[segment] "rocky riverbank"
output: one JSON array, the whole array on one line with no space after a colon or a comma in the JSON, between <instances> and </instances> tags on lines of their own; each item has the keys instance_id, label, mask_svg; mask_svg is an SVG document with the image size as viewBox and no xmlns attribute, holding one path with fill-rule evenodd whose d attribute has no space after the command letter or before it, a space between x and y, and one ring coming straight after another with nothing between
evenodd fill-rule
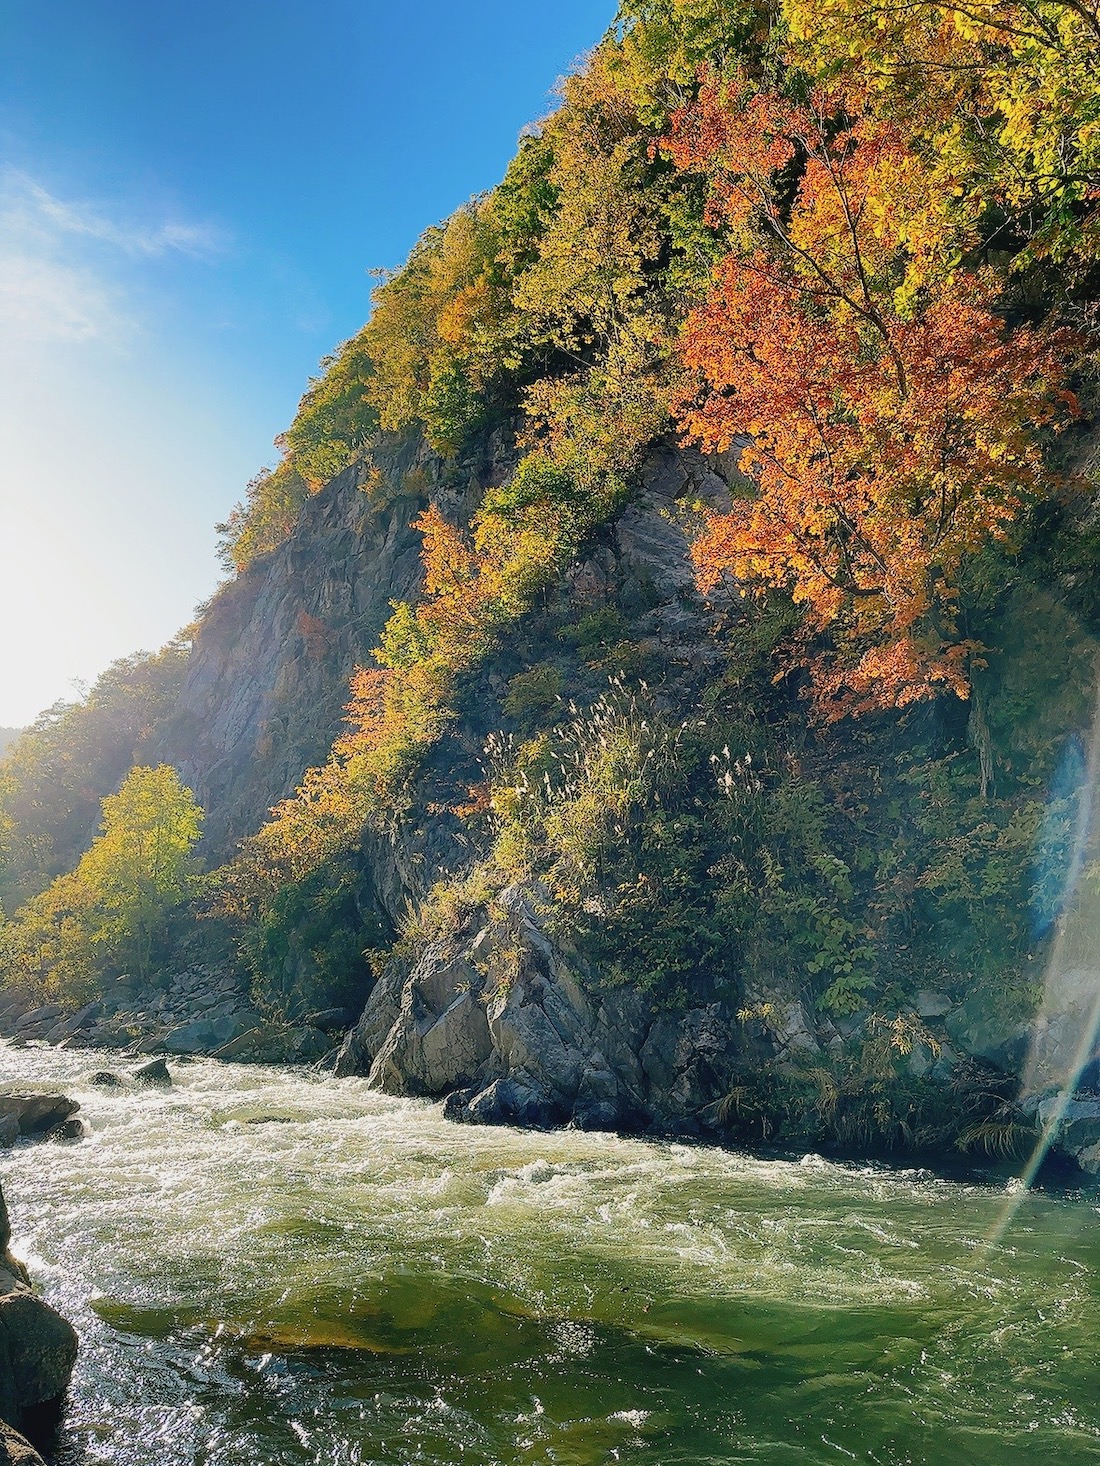
<instances>
[{"instance_id":1,"label":"rocky riverbank","mask_svg":"<svg viewBox=\"0 0 1100 1466\"><path fill-rule=\"evenodd\" d=\"M316 1014L295 1025L271 1020L252 1004L246 983L237 973L199 965L169 976L163 986L122 977L104 996L76 1010L58 1003L42 1004L38 997L21 991L8 994L0 1005L0 1034L16 1045L36 1040L58 1045L117 1050L138 1054L200 1055L249 1061L314 1062L334 1050L352 1017L339 1010Z\"/></svg>"},{"instance_id":2,"label":"rocky riverbank","mask_svg":"<svg viewBox=\"0 0 1100 1466\"><path fill-rule=\"evenodd\" d=\"M578 953L540 917L538 894L517 887L502 892L492 911L478 912L461 933L428 945L411 969L396 967L378 983L336 1058L336 1074L362 1074L388 1093L446 1099L446 1116L459 1122L677 1134L734 1145L762 1141L901 1153L921 1150L920 1128L929 1154L957 1146L979 1160L1026 1154L1045 1141L1054 1157L1100 1176L1100 1095L1074 1089L1073 1063L1086 1015L1072 1006L1070 987L1081 1005L1094 988L1080 976L1048 988L1048 1013L1035 1024L995 1022L964 993L920 992L906 1027L883 1032L866 1012L835 1019L812 1011L795 996L761 989L737 1005L720 1001L663 1012L632 988L600 986ZM873 1101L897 1110L878 1136L863 1123L860 1108ZM835 1076L836 1092L813 1093L825 1064ZM883 1072L868 1068L868 1050L878 1046ZM846 1067L852 1076L851 1094L841 1092Z\"/></svg>"},{"instance_id":3,"label":"rocky riverbank","mask_svg":"<svg viewBox=\"0 0 1100 1466\"><path fill-rule=\"evenodd\" d=\"M76 1012L12 993L0 1010L0 1033L17 1046L32 1042L111 1051L128 1061L129 1081L144 1082L138 1062L152 1055L316 1064L340 1075L361 1075L386 1093L445 1100L445 1116L458 1122L679 1135L735 1146L770 1144L898 1156L967 1153L976 1163L1015 1155L1021 1162L1044 1140L1055 1157L1091 1176L1100 1176L1100 1095L1071 1075L1094 986L1093 975L1074 970L1050 981L1045 1012L1033 1023L996 1023L966 992L919 991L905 1032L882 1034L869 1013L825 1016L788 991L759 988L737 1003L717 1001L664 1010L632 987L603 985L563 934L546 921L539 892L515 886L503 892L490 909L471 911L460 931L425 944L417 957L393 964L372 989L360 1017L336 1008L293 1024L275 1021L255 1006L239 973L198 965L163 979L159 987L123 977L103 997ZM28 1135L79 1136L82 1122L64 1107L17 1119L8 1112L15 1097L0 1095L0 1144ZM826 1065L842 1089L846 1069L853 1079L846 1094L813 1092ZM887 1090L896 1112L869 1125L864 1110ZM872 1073L865 1056L877 1043L892 1067ZM105 1069L103 1083L126 1082Z\"/></svg>"}]
</instances>

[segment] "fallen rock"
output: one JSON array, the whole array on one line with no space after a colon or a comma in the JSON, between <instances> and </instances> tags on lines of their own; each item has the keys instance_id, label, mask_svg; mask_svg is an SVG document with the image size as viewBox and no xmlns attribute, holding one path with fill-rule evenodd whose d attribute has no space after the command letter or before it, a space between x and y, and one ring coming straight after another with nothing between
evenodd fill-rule
<instances>
[{"instance_id":1,"label":"fallen rock","mask_svg":"<svg viewBox=\"0 0 1100 1466\"><path fill-rule=\"evenodd\" d=\"M309 1014L303 1021L306 1025L318 1029L327 1034L343 1033L354 1024L358 1015L349 1009L341 1008L332 1008Z\"/></svg>"},{"instance_id":2,"label":"fallen rock","mask_svg":"<svg viewBox=\"0 0 1100 1466\"><path fill-rule=\"evenodd\" d=\"M89 1027L97 1020L101 1010L101 1004L97 1001L87 1005L78 1012L51 1024L42 1036L47 1043L60 1044Z\"/></svg>"},{"instance_id":3,"label":"fallen rock","mask_svg":"<svg viewBox=\"0 0 1100 1466\"><path fill-rule=\"evenodd\" d=\"M29 1442L13 1428L0 1421L0 1466L45 1466L43 1459Z\"/></svg>"},{"instance_id":4,"label":"fallen rock","mask_svg":"<svg viewBox=\"0 0 1100 1466\"><path fill-rule=\"evenodd\" d=\"M166 1062L163 1058L159 1058L136 1069L132 1076L137 1084L170 1086L172 1081Z\"/></svg>"},{"instance_id":5,"label":"fallen rock","mask_svg":"<svg viewBox=\"0 0 1100 1466\"><path fill-rule=\"evenodd\" d=\"M563 1123L568 1116L560 1102L544 1091L526 1074L497 1080L475 1096L456 1113L452 1111L449 1117L468 1124L516 1125L528 1128L549 1129Z\"/></svg>"},{"instance_id":6,"label":"fallen rock","mask_svg":"<svg viewBox=\"0 0 1100 1466\"><path fill-rule=\"evenodd\" d=\"M79 1102L62 1095L48 1094L6 1093L0 1095L0 1124L7 1118L14 1121L18 1127L16 1138L34 1139L42 1137L65 1122L79 1110ZM10 1123L4 1127L4 1133L10 1133Z\"/></svg>"},{"instance_id":7,"label":"fallen rock","mask_svg":"<svg viewBox=\"0 0 1100 1466\"><path fill-rule=\"evenodd\" d=\"M940 992L926 990L922 990L917 993L915 1006L918 1016L923 1019L941 1018L949 1012L952 1006L952 1001L950 997Z\"/></svg>"},{"instance_id":8,"label":"fallen rock","mask_svg":"<svg viewBox=\"0 0 1100 1466\"><path fill-rule=\"evenodd\" d=\"M212 1052L221 1048L259 1023L259 1016L255 1013L236 1011L194 1020L172 1031L158 1041L158 1046L170 1053L190 1055Z\"/></svg>"}]
</instances>

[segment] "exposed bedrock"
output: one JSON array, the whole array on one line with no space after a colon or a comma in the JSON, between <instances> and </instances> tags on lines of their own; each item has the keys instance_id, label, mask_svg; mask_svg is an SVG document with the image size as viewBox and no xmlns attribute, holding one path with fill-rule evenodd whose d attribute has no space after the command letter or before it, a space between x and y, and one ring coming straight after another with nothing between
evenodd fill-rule
<instances>
[{"instance_id":1,"label":"exposed bedrock","mask_svg":"<svg viewBox=\"0 0 1100 1466\"><path fill-rule=\"evenodd\" d=\"M537 915L537 895L512 886L498 898L502 914L467 937L429 945L408 976L396 972L380 981L340 1052L336 1072L369 1074L372 1083L394 1094L448 1096L448 1115L474 1123L512 1123L547 1126L570 1122L582 1128L615 1129L650 1125L697 1134L708 1130L705 1108L729 1090L737 1064L746 1058L744 1026L719 1002L675 1014L654 1014L640 994L619 988L593 996L581 959L547 937Z\"/></svg>"}]
</instances>

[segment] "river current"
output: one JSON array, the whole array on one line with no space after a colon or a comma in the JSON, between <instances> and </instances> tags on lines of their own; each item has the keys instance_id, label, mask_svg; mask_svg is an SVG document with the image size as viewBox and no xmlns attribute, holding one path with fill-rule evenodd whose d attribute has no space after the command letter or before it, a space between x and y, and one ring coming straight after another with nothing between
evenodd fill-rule
<instances>
[{"instance_id":1,"label":"river current","mask_svg":"<svg viewBox=\"0 0 1100 1466\"><path fill-rule=\"evenodd\" d=\"M356 1081L204 1061L177 1065L172 1089L101 1092L86 1082L103 1055L0 1045L0 1079L10 1087L59 1088L79 1099L92 1134L81 1142L18 1147L0 1158L18 1252L49 1299L77 1324L82 1345L60 1459L71 1466L346 1466L482 1466L711 1463L975 1463L1100 1461L1100 1233L1095 1202L825 1162L766 1160L694 1146L571 1132L548 1134L447 1125L434 1104L385 1098ZM1008 1203L1019 1207L1001 1242L990 1245Z\"/></svg>"}]
</instances>

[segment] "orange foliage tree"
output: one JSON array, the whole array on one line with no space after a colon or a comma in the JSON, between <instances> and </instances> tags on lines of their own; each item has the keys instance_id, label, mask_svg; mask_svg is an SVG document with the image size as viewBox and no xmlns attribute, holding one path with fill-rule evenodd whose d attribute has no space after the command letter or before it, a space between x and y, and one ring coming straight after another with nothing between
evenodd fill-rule
<instances>
[{"instance_id":1,"label":"orange foliage tree","mask_svg":"<svg viewBox=\"0 0 1100 1466\"><path fill-rule=\"evenodd\" d=\"M810 634L830 629L833 653L811 661L817 700L827 716L917 701L944 685L965 697L970 645L958 639L953 611L962 559L999 537L1041 487L1042 463L1034 435L1071 396L1059 389L1071 340L1066 332L1022 326L1010 331L998 315L992 278L957 266L971 238L974 218L935 187L905 133L886 118L849 116L843 98L819 87L801 101L711 75L694 101L677 112L662 146L680 169L704 172L709 183L708 224L727 233L731 249L715 270L708 297L688 315L682 335L682 359L697 375L679 409L685 436L712 451L741 447L740 465L753 487L724 514L712 514L693 550L701 588L710 592L726 574L752 586L785 586L805 609Z\"/></svg>"}]
</instances>

